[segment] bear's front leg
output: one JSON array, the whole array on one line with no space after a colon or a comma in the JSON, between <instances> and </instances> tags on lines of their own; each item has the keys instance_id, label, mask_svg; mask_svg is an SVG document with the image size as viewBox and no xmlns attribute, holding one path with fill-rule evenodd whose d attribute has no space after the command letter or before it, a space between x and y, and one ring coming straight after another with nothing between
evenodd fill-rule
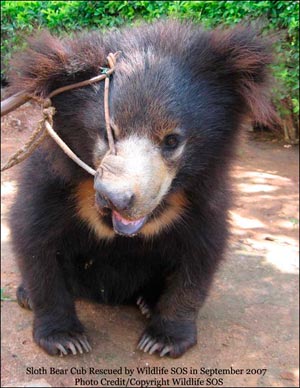
<instances>
[{"instance_id":1,"label":"bear's front leg","mask_svg":"<svg viewBox=\"0 0 300 388\"><path fill-rule=\"evenodd\" d=\"M139 349L150 354L157 353L161 356L167 355L174 358L179 357L191 347L197 343L197 332L196 321L198 312L206 297L215 271L212 266L198 260L197 266L194 261L192 262L183 257L182 264L173 275L168 280L167 286L154 309L148 326L142 335L138 344ZM213 261L212 257L208 255L207 258ZM188 262L193 263L188 267Z\"/></svg>"},{"instance_id":2,"label":"bear's front leg","mask_svg":"<svg viewBox=\"0 0 300 388\"><path fill-rule=\"evenodd\" d=\"M78 353L88 352L91 347L84 333L84 329L76 315L74 302L72 297L66 287L65 281L54 250L52 247L47 246L40 250L39 254L34 254L20 259L20 266L25 285L22 289L22 298L25 294L27 300L33 311L34 315L33 336L36 343L50 355L66 355L70 353L74 355ZM18 298L20 298L20 291L18 291Z\"/></svg>"},{"instance_id":3,"label":"bear's front leg","mask_svg":"<svg viewBox=\"0 0 300 388\"><path fill-rule=\"evenodd\" d=\"M141 338L138 344L138 348L143 351L151 354L158 352L161 357L167 355L175 358L180 356L191 347L197 343L197 333L196 320L201 298L198 296L199 290L191 289L184 289L184 285L180 286L180 274L176 274L177 279L172 282L167 290L162 296L153 312L148 326Z\"/></svg>"}]
</instances>

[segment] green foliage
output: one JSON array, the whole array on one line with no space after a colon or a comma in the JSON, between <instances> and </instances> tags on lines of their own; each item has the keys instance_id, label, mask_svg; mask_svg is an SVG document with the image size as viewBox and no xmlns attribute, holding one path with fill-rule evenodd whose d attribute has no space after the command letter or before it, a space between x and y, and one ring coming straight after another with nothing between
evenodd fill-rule
<instances>
[{"instance_id":1,"label":"green foliage","mask_svg":"<svg viewBox=\"0 0 300 388\"><path fill-rule=\"evenodd\" d=\"M1 288L1 301L13 301L13 299L6 295L4 290L5 289Z\"/></svg>"},{"instance_id":2,"label":"green foliage","mask_svg":"<svg viewBox=\"0 0 300 388\"><path fill-rule=\"evenodd\" d=\"M290 222L292 223L294 227L298 225L299 225L299 219L295 218L290 218Z\"/></svg>"},{"instance_id":3,"label":"green foliage","mask_svg":"<svg viewBox=\"0 0 300 388\"><path fill-rule=\"evenodd\" d=\"M2 67L1 78L4 73L11 55L14 50L23 46L27 36L37 29L46 28L53 32L61 34L86 29L105 29L118 27L124 24L132 24L139 23L143 20L149 21L164 17L176 17L182 19L191 19L207 27L214 27L220 24L233 25L242 21L248 21L261 20L266 33L270 31L277 34L277 41L275 45L275 50L277 61L273 68L275 78L279 81L275 91L276 97L274 101L283 119L288 115L292 115L293 125L298 126L299 97L299 1L265 1L260 1L1 1L1 8L2 42L1 46L2 56Z\"/></svg>"}]
</instances>

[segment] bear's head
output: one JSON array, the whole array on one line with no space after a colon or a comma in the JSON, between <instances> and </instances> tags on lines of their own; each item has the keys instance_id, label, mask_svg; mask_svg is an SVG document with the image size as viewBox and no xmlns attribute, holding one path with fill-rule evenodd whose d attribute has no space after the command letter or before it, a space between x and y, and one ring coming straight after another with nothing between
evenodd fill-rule
<instances>
[{"instance_id":1,"label":"bear's head","mask_svg":"<svg viewBox=\"0 0 300 388\"><path fill-rule=\"evenodd\" d=\"M126 235L139 234L150 236L171 225L189 208L194 197L201 194L202 189L209 193L209 186L221 184L221 177L232 153L237 131L248 117L264 123L272 120L272 110L267 96L268 66L271 62L270 44L250 28L241 26L228 30L204 31L194 24L165 21L104 35L94 32L72 38L59 39L45 33L31 42L29 48L13 60L11 76L11 93L22 91L45 97L56 88L93 77L101 73L101 68L107 66L106 57L110 52L121 51L111 81L109 98L110 118L114 136L116 155L109 154L105 125L103 102L104 82L66 92L53 98L52 103L55 108L54 127L67 144L87 163L93 166L97 171L94 182L84 183L84 171L80 177L81 185L78 193L79 213L92 224L94 228L107 237L111 237L115 232ZM89 196L95 197L95 203L86 205L84 197ZM66 175L68 180L78 179L78 172ZM73 166L68 169L78 171L79 167ZM57 164L56 155L52 160L53 165ZM64 161L70 166L74 162ZM66 157L59 153L59 159Z\"/></svg>"}]
</instances>

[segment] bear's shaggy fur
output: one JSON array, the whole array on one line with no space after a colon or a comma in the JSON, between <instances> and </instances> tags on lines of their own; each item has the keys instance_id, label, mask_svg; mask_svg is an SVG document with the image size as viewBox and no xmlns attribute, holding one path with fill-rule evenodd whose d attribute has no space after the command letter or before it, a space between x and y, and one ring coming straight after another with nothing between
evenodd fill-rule
<instances>
[{"instance_id":1,"label":"bear's shaggy fur","mask_svg":"<svg viewBox=\"0 0 300 388\"><path fill-rule=\"evenodd\" d=\"M97 76L106 65L106 57L111 52L120 51L110 89L110 111L117 151L115 159L108 154L103 105L104 82L63 93L51 99L55 109L54 128L74 152L97 171L106 163L107 169L94 180L63 153L49 137L26 162L20 178L17 199L12 209L10 222L14 248L22 275L22 283L17 292L19 304L34 310L34 340L49 354L89 351L90 347L75 311L74 299L82 297L113 304L137 302L150 319L139 343L139 349L173 357L180 356L197 341L196 318L209 290L215 272L223 256L227 238L227 212L229 205L228 169L239 129L248 117L266 122L272 115L266 92L268 69L271 59L269 45L250 27L239 27L229 30L204 31L195 24L165 21L105 34L91 32L68 39L59 39L46 33L31 42L29 48L12 61L10 94L22 91L45 97L56 88Z\"/></svg>"}]
</instances>

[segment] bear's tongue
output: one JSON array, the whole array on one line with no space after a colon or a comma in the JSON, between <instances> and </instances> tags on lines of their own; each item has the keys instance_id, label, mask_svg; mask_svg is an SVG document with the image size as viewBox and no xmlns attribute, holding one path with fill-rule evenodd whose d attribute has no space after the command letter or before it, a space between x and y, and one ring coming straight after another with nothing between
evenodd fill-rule
<instances>
[{"instance_id":1,"label":"bear's tongue","mask_svg":"<svg viewBox=\"0 0 300 388\"><path fill-rule=\"evenodd\" d=\"M112 215L112 220L114 229L116 233L129 236L136 234L142 227L145 223L146 221L146 217L143 217L134 221L133 221L126 219L120 215L117 211L113 210Z\"/></svg>"}]
</instances>

